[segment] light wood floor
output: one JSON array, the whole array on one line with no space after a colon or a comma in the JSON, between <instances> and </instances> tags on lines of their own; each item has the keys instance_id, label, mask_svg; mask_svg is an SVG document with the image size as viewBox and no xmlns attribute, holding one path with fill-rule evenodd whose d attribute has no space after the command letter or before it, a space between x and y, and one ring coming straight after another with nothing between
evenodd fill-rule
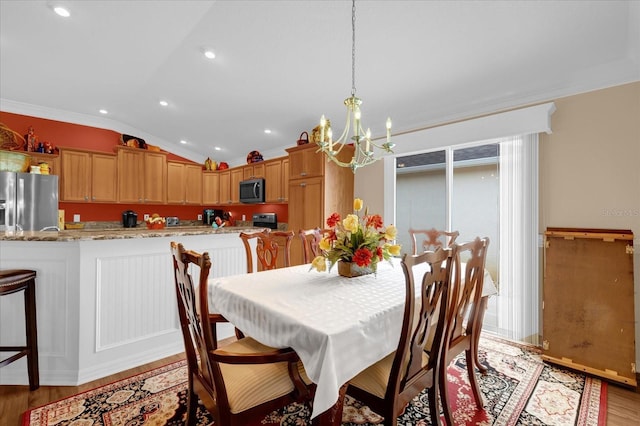
<instances>
[{"instance_id":1,"label":"light wood floor","mask_svg":"<svg viewBox=\"0 0 640 426\"><path fill-rule=\"evenodd\" d=\"M182 354L164 359L91 382L78 386L41 386L38 390L30 392L28 386L12 386L6 385L0 386L0 426L20 426L21 414L30 408L40 406L88 390L150 370L184 358ZM636 391L610 383L607 388L608 394L607 426L619 426L640 425L640 391Z\"/></svg>"}]
</instances>

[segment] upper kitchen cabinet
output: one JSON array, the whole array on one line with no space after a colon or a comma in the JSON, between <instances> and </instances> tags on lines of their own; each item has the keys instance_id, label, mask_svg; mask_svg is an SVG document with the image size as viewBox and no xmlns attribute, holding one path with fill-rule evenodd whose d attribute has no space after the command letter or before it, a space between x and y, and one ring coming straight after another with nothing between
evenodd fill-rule
<instances>
[{"instance_id":1,"label":"upper kitchen cabinet","mask_svg":"<svg viewBox=\"0 0 640 426\"><path fill-rule=\"evenodd\" d=\"M117 202L117 157L113 154L61 148L60 153L61 175L60 192L60 200L70 202Z\"/></svg>"},{"instance_id":2,"label":"upper kitchen cabinet","mask_svg":"<svg viewBox=\"0 0 640 426\"><path fill-rule=\"evenodd\" d=\"M202 204L203 187L203 177L202 166L195 164L171 161L167 161L167 204L173 204L198 205Z\"/></svg>"},{"instance_id":3,"label":"upper kitchen cabinet","mask_svg":"<svg viewBox=\"0 0 640 426\"><path fill-rule=\"evenodd\" d=\"M204 171L202 178L202 200L204 205L216 205L220 204L220 172L212 171Z\"/></svg>"},{"instance_id":4,"label":"upper kitchen cabinet","mask_svg":"<svg viewBox=\"0 0 640 426\"><path fill-rule=\"evenodd\" d=\"M230 186L229 190L230 196L230 200L229 204L239 204L239 185L243 178L243 168L232 168L230 175Z\"/></svg>"},{"instance_id":5,"label":"upper kitchen cabinet","mask_svg":"<svg viewBox=\"0 0 640 426\"><path fill-rule=\"evenodd\" d=\"M288 201L289 161L288 157L284 157L266 161L264 162L265 176L265 202L270 203L284 203Z\"/></svg>"},{"instance_id":6,"label":"upper kitchen cabinet","mask_svg":"<svg viewBox=\"0 0 640 426\"><path fill-rule=\"evenodd\" d=\"M343 217L352 212L354 192L354 175L351 169L337 166L334 162L327 162L323 154L316 152L318 146L309 144L287 149L289 153L289 170L290 168L288 203L289 229L297 233L300 229L325 228L327 218L336 211ZM293 265L303 263L302 247L299 240L293 242L291 252L291 260ZM354 150L352 146L345 146L340 153L339 158L343 161L348 161L353 155Z\"/></svg>"},{"instance_id":7,"label":"upper kitchen cabinet","mask_svg":"<svg viewBox=\"0 0 640 426\"><path fill-rule=\"evenodd\" d=\"M257 178L265 178L265 162L260 162L258 163L251 164L242 167L243 171L243 179L245 180Z\"/></svg>"},{"instance_id":8,"label":"upper kitchen cabinet","mask_svg":"<svg viewBox=\"0 0 640 426\"><path fill-rule=\"evenodd\" d=\"M231 181L230 183L231 175L231 169L226 169L226 170L219 172L219 205L227 204L231 204Z\"/></svg>"},{"instance_id":9,"label":"upper kitchen cabinet","mask_svg":"<svg viewBox=\"0 0 640 426\"><path fill-rule=\"evenodd\" d=\"M324 169L324 158L316 153L317 147L315 144L307 144L292 148L286 150L289 152L290 168L290 179L294 179L317 176L322 176Z\"/></svg>"},{"instance_id":10,"label":"upper kitchen cabinet","mask_svg":"<svg viewBox=\"0 0 640 426\"><path fill-rule=\"evenodd\" d=\"M161 152L149 151L121 146L117 146L118 166L118 196L119 202L164 204L166 201L166 194L165 187L167 176L167 167L166 154Z\"/></svg>"}]
</instances>

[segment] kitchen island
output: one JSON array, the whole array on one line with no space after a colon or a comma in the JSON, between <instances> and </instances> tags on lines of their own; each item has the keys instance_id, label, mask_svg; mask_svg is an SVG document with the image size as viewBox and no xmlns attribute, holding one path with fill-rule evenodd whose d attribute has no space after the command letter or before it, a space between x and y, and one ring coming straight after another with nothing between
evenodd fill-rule
<instances>
[{"instance_id":1,"label":"kitchen island","mask_svg":"<svg viewBox=\"0 0 640 426\"><path fill-rule=\"evenodd\" d=\"M140 228L97 230L69 230L57 232L34 232L0 233L0 269L31 269L37 271L36 292L40 378L41 385L78 385L184 351L177 312L170 246L171 240L183 243L186 248L209 253L212 261L211 277L231 275L246 272L245 252L238 234L243 231L254 231L260 228L234 227L214 228L201 226L187 226L155 230ZM24 341L23 294L18 293L0 298L0 345L14 345ZM27 384L26 357L0 369L0 384ZM227 324L219 330L219 339L233 335L233 325Z\"/></svg>"}]
</instances>

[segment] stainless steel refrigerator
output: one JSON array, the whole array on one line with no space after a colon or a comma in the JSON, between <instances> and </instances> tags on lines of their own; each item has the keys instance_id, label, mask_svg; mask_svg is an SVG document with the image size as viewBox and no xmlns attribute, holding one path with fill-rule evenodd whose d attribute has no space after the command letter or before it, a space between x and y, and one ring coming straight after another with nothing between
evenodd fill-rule
<instances>
[{"instance_id":1,"label":"stainless steel refrigerator","mask_svg":"<svg viewBox=\"0 0 640 426\"><path fill-rule=\"evenodd\" d=\"M0 231L37 231L58 230L58 176L38 174L7 172L0 170Z\"/></svg>"}]
</instances>

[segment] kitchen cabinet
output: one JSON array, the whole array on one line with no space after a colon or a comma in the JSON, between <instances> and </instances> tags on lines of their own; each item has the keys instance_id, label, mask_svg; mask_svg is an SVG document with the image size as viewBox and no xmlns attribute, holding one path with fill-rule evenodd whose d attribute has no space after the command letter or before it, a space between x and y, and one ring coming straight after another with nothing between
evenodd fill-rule
<instances>
[{"instance_id":1,"label":"kitchen cabinet","mask_svg":"<svg viewBox=\"0 0 640 426\"><path fill-rule=\"evenodd\" d=\"M288 198L289 164L288 158L279 158L271 160L265 161L264 167L265 169L265 202L278 203L286 202Z\"/></svg>"},{"instance_id":2,"label":"kitchen cabinet","mask_svg":"<svg viewBox=\"0 0 640 426\"><path fill-rule=\"evenodd\" d=\"M167 204L185 204L198 205L202 204L202 166L196 164L168 161L167 164Z\"/></svg>"},{"instance_id":3,"label":"kitchen cabinet","mask_svg":"<svg viewBox=\"0 0 640 426\"><path fill-rule=\"evenodd\" d=\"M60 164L59 155L54 154L50 154L31 152L29 154L31 158L30 165L38 165L43 162L48 164L49 168L49 174L54 175L60 175Z\"/></svg>"},{"instance_id":4,"label":"kitchen cabinet","mask_svg":"<svg viewBox=\"0 0 640 426\"><path fill-rule=\"evenodd\" d=\"M167 169L166 153L142 150L141 149L117 146L118 166L118 199L120 202L135 203L143 203L164 204L166 201L166 192L165 188Z\"/></svg>"},{"instance_id":5,"label":"kitchen cabinet","mask_svg":"<svg viewBox=\"0 0 640 426\"><path fill-rule=\"evenodd\" d=\"M354 192L354 175L350 168L339 167L334 162L327 162L322 153L318 153L316 145L303 145L287 149L289 156L289 167L290 173L288 187L288 205L289 229L297 233L300 229L321 228L326 228L326 219L336 211L343 217L352 212ZM291 258L293 265L302 264L303 260L302 246L299 239L295 239L292 245ZM353 147L345 146L340 154L340 159L347 162L353 155Z\"/></svg>"},{"instance_id":6,"label":"kitchen cabinet","mask_svg":"<svg viewBox=\"0 0 640 426\"><path fill-rule=\"evenodd\" d=\"M114 154L68 149L60 149L61 176L60 181L60 201L73 202L117 202L117 158Z\"/></svg>"},{"instance_id":7,"label":"kitchen cabinet","mask_svg":"<svg viewBox=\"0 0 640 426\"><path fill-rule=\"evenodd\" d=\"M302 149L288 149L290 165L290 178L293 179L323 175L325 161L322 154L316 152L317 148L316 144L309 144L298 147ZM340 154L349 148L350 147L345 147ZM350 152L354 152L352 148Z\"/></svg>"},{"instance_id":8,"label":"kitchen cabinet","mask_svg":"<svg viewBox=\"0 0 640 426\"><path fill-rule=\"evenodd\" d=\"M243 180L258 178L265 178L265 163L263 162L256 163L252 164L243 167Z\"/></svg>"},{"instance_id":9,"label":"kitchen cabinet","mask_svg":"<svg viewBox=\"0 0 640 426\"><path fill-rule=\"evenodd\" d=\"M202 178L202 201L204 205L220 205L220 173L215 171L204 171Z\"/></svg>"},{"instance_id":10,"label":"kitchen cabinet","mask_svg":"<svg viewBox=\"0 0 640 426\"><path fill-rule=\"evenodd\" d=\"M229 190L230 194L230 204L239 204L239 185L243 178L243 168L235 168L231 169L230 178L230 186Z\"/></svg>"},{"instance_id":11,"label":"kitchen cabinet","mask_svg":"<svg viewBox=\"0 0 640 426\"><path fill-rule=\"evenodd\" d=\"M232 170L228 169L221 172L219 176L219 191L220 197L219 204L230 204L231 202L230 181L231 171Z\"/></svg>"}]
</instances>

